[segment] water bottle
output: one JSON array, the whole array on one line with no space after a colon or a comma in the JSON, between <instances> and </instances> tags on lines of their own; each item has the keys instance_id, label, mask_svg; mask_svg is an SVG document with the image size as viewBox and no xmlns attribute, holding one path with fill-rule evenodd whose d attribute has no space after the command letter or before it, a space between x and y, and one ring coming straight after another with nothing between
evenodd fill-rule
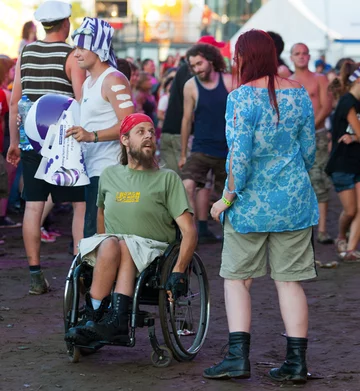
<instances>
[{"instance_id":1,"label":"water bottle","mask_svg":"<svg viewBox=\"0 0 360 391\"><path fill-rule=\"evenodd\" d=\"M24 126L26 117L33 103L34 102L30 101L26 95L23 95L21 99L19 100L18 105L18 112L21 118L20 126L19 127L20 134L20 138L19 149L27 151L27 150L31 150L33 149L31 145L25 132Z\"/></svg>"}]
</instances>

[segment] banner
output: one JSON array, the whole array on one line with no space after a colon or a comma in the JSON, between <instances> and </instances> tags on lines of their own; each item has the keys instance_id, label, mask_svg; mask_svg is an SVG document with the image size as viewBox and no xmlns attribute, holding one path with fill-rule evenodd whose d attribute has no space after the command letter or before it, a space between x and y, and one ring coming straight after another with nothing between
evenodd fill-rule
<instances>
[{"instance_id":1,"label":"banner","mask_svg":"<svg viewBox=\"0 0 360 391\"><path fill-rule=\"evenodd\" d=\"M83 153L81 148L81 144L72 137L65 138L66 131L75 124L71 110L65 110L62 114L59 120L56 124L50 126L43 145L41 151L43 157L34 178L45 180L48 183L60 186L82 186L90 183L86 170Z\"/></svg>"}]
</instances>

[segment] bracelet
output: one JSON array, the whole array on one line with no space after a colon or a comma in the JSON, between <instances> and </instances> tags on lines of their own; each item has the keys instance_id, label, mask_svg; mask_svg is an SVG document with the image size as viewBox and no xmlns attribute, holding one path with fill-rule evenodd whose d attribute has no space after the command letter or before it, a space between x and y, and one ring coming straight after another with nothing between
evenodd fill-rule
<instances>
[{"instance_id":1,"label":"bracelet","mask_svg":"<svg viewBox=\"0 0 360 391\"><path fill-rule=\"evenodd\" d=\"M233 204L233 201L229 202L231 201L227 200L223 195L221 199L223 203L229 207Z\"/></svg>"},{"instance_id":2,"label":"bracelet","mask_svg":"<svg viewBox=\"0 0 360 391\"><path fill-rule=\"evenodd\" d=\"M97 131L93 131L95 137L94 142L95 143L96 143L100 140L98 140L98 135Z\"/></svg>"}]
</instances>

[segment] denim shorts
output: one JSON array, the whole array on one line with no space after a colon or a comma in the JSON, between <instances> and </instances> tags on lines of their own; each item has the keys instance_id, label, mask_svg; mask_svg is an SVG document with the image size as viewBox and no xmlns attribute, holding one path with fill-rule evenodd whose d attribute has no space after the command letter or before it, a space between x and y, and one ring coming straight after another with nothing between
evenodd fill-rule
<instances>
[{"instance_id":1,"label":"denim shorts","mask_svg":"<svg viewBox=\"0 0 360 391\"><path fill-rule=\"evenodd\" d=\"M354 188L356 183L360 182L360 174L356 174L341 172L334 172L331 174L331 178L333 182L335 189L336 192L341 192L345 190L353 189Z\"/></svg>"}]
</instances>

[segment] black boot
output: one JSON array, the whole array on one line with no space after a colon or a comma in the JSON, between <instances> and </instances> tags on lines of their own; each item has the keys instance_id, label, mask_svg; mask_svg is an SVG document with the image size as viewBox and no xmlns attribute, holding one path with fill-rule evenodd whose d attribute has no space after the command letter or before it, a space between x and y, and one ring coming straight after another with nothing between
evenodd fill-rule
<instances>
[{"instance_id":1,"label":"black boot","mask_svg":"<svg viewBox=\"0 0 360 391\"><path fill-rule=\"evenodd\" d=\"M305 383L307 380L306 350L307 348L308 338L287 337L287 350L286 359L283 364L280 368L275 368L270 370L269 374L272 379L278 381L291 381L295 383Z\"/></svg>"},{"instance_id":2,"label":"black boot","mask_svg":"<svg viewBox=\"0 0 360 391\"><path fill-rule=\"evenodd\" d=\"M82 330L87 322L90 321L98 322L103 316L105 311L108 307L110 302L108 297L104 298L101 302L100 307L94 311L93 307L90 294L86 292L85 297L85 311L82 318L78 323L76 327L71 327L65 335L65 341L74 343L77 345L81 345L86 346L93 340Z\"/></svg>"},{"instance_id":3,"label":"black boot","mask_svg":"<svg viewBox=\"0 0 360 391\"><path fill-rule=\"evenodd\" d=\"M250 363L249 358L250 338L250 334L246 332L234 332L229 334L229 352L222 362L214 366L204 370L203 375L205 378L216 379L243 378L244 379L250 377Z\"/></svg>"},{"instance_id":4,"label":"black boot","mask_svg":"<svg viewBox=\"0 0 360 391\"><path fill-rule=\"evenodd\" d=\"M87 322L84 328L89 333L93 334L95 340L99 341L114 342L119 342L127 340L129 331L128 326L128 312L130 297L117 293L113 293L111 308L106 316L98 322L91 321Z\"/></svg>"}]
</instances>

